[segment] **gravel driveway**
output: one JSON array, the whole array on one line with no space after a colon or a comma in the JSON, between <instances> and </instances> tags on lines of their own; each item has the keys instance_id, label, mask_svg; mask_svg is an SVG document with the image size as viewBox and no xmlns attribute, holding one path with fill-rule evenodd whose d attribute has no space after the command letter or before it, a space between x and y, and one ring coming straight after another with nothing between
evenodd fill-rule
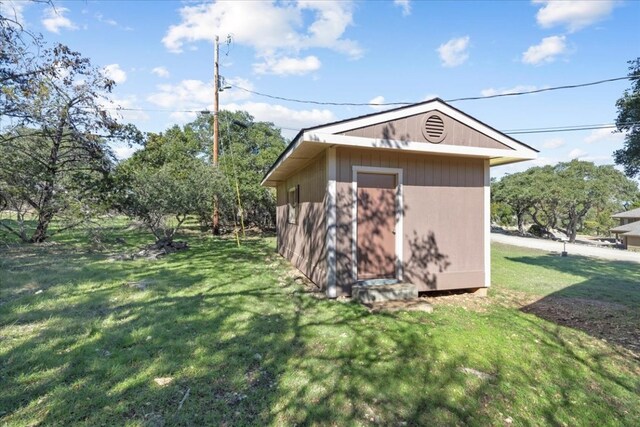
<instances>
[{"instance_id":1,"label":"gravel driveway","mask_svg":"<svg viewBox=\"0 0 640 427\"><path fill-rule=\"evenodd\" d=\"M566 243L566 250L569 256L576 255L599 258L618 261L626 261L640 263L640 253L612 248L596 247L579 244L574 244ZM541 239L513 236L495 233L491 233L491 241L505 244L558 253L562 252L564 243L555 241Z\"/></svg>"}]
</instances>

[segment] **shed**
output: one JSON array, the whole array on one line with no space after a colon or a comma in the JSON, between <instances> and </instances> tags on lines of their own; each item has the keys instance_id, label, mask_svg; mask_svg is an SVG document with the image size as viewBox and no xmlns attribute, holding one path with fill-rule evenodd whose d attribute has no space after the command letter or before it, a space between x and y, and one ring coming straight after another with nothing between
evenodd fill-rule
<instances>
[{"instance_id":1,"label":"shed","mask_svg":"<svg viewBox=\"0 0 640 427\"><path fill-rule=\"evenodd\" d=\"M425 102L301 130L265 175L261 185L277 188L277 251L333 298L351 294L352 285L398 282L412 283L421 291L486 288L490 286L490 167L537 158L536 150L506 135L436 98Z\"/></svg>"},{"instance_id":2,"label":"shed","mask_svg":"<svg viewBox=\"0 0 640 427\"><path fill-rule=\"evenodd\" d=\"M640 208L636 208L631 210L617 213L612 215L612 218L619 219L620 221L620 225L610 230L611 232L615 234L617 238L621 239L623 248L635 251L640 251Z\"/></svg>"}]
</instances>

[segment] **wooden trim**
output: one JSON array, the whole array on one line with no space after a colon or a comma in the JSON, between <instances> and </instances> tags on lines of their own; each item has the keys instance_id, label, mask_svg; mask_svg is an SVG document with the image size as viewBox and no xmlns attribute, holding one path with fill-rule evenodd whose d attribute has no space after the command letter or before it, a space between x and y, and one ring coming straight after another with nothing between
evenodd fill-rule
<instances>
[{"instance_id":1,"label":"wooden trim","mask_svg":"<svg viewBox=\"0 0 640 427\"><path fill-rule=\"evenodd\" d=\"M430 102L408 107L385 113L384 112L359 119L354 119L343 123L315 128L316 134L318 130L322 133L334 134L348 131L354 129L386 122L427 112L434 110L447 115L452 118L476 130L517 151L530 151L535 153L535 151L514 140L506 135L459 111L436 99Z\"/></svg>"},{"instance_id":2,"label":"wooden trim","mask_svg":"<svg viewBox=\"0 0 640 427\"><path fill-rule=\"evenodd\" d=\"M261 186L264 186L266 182L275 170L277 170L280 165L299 147L303 141L302 134L302 130L285 150L271 167L267 174L263 178L261 182Z\"/></svg>"},{"instance_id":3,"label":"wooden trim","mask_svg":"<svg viewBox=\"0 0 640 427\"><path fill-rule=\"evenodd\" d=\"M329 135L344 132L358 128L379 124L432 111L442 113L499 142L513 150L495 150L495 154L458 153L450 150L449 154L471 155L488 157L492 158L492 164L497 165L510 163L537 158L537 150L495 129L436 98L435 99L418 104L379 113L375 113L359 117L301 130L269 170L261 182L261 185L265 185L274 171L306 140L312 142L320 142L332 144L337 143L329 140L322 141L308 138L317 135ZM403 148L407 149L402 141L390 141L397 146L385 148ZM422 150L415 148L413 150L419 152L439 152L436 150ZM376 145L355 145L383 148L377 141Z\"/></svg>"},{"instance_id":4,"label":"wooden trim","mask_svg":"<svg viewBox=\"0 0 640 427\"><path fill-rule=\"evenodd\" d=\"M326 251L327 273L327 280L326 293L329 298L337 298L336 280L337 272L337 210L336 206L337 190L337 171L336 148L331 147L327 149L326 160L326 174L327 178L326 191Z\"/></svg>"},{"instance_id":5,"label":"wooden trim","mask_svg":"<svg viewBox=\"0 0 640 427\"><path fill-rule=\"evenodd\" d=\"M305 141L364 148L373 148L387 150L394 150L423 153L443 154L461 156L489 158L500 157L527 160L535 159L538 155L532 151L527 152L508 149L484 148L480 147L460 146L445 144L432 144L419 141L400 141L340 135L328 134L329 133L305 132L303 136Z\"/></svg>"},{"instance_id":6,"label":"wooden trim","mask_svg":"<svg viewBox=\"0 0 640 427\"><path fill-rule=\"evenodd\" d=\"M490 169L489 160L485 160L484 165L484 189L483 187L484 195L483 207L484 223L484 270L484 282L486 287L491 287L491 251L490 244L491 222L490 217L491 213L490 206Z\"/></svg>"},{"instance_id":7,"label":"wooden trim","mask_svg":"<svg viewBox=\"0 0 640 427\"><path fill-rule=\"evenodd\" d=\"M397 168L377 167L365 166L352 166L352 249L351 259L352 265L352 280L357 283L358 272L357 251L357 176L358 172L367 173L374 173L396 175L396 196L395 200L396 224L395 244L396 260L396 276L399 281L403 281L403 264L404 260L403 251L404 236L403 229L403 168Z\"/></svg>"}]
</instances>

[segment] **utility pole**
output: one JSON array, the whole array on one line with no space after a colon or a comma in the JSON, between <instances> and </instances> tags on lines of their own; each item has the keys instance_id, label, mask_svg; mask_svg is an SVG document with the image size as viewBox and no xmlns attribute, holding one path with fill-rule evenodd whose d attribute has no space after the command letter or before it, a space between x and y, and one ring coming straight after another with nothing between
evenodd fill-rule
<instances>
[{"instance_id":1,"label":"utility pole","mask_svg":"<svg viewBox=\"0 0 640 427\"><path fill-rule=\"evenodd\" d=\"M214 101L213 124L213 137L212 160L212 167L217 169L218 165L219 127L218 121L219 107L219 38L216 34L214 44ZM212 220L213 226L212 231L215 236L220 234L219 216L218 195L214 192Z\"/></svg>"}]
</instances>

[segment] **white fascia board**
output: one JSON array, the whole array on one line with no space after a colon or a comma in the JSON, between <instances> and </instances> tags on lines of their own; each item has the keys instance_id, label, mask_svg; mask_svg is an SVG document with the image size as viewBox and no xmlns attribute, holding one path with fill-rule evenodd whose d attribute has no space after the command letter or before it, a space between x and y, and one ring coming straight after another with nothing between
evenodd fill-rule
<instances>
[{"instance_id":1,"label":"white fascia board","mask_svg":"<svg viewBox=\"0 0 640 427\"><path fill-rule=\"evenodd\" d=\"M457 155L473 157L494 158L505 157L524 160L531 160L537 158L537 153L531 150L521 151L510 150L440 144L436 144L414 141L401 141L330 134L314 132L305 132L302 137L303 140L329 144L355 147L383 149L422 153L431 153L445 155Z\"/></svg>"},{"instance_id":2,"label":"white fascia board","mask_svg":"<svg viewBox=\"0 0 640 427\"><path fill-rule=\"evenodd\" d=\"M428 103L370 116L338 124L314 129L318 132L330 134L334 134L348 131L354 129L378 124L435 110L447 115L456 120L519 152L523 151L535 153L535 151L523 145L518 143L505 135L497 131L437 100Z\"/></svg>"},{"instance_id":3,"label":"white fascia board","mask_svg":"<svg viewBox=\"0 0 640 427\"><path fill-rule=\"evenodd\" d=\"M291 148L287 147L285 155L277 161L277 163L273 166L268 174L262 180L260 185L263 186L269 180L271 176L287 158L289 158L294 151L299 147L304 140L303 136L299 136L298 139L293 142L293 146Z\"/></svg>"}]
</instances>

